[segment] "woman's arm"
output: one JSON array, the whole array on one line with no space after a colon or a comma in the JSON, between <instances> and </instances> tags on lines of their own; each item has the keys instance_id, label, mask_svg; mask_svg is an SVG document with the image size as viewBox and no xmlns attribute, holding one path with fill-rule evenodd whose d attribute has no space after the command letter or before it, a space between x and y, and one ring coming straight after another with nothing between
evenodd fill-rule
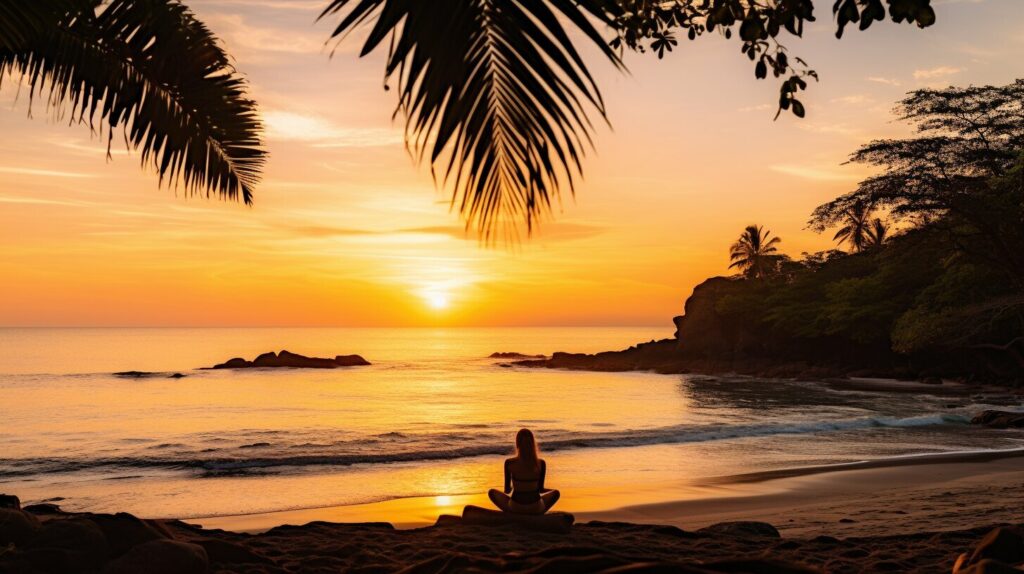
<instances>
[{"instance_id":1,"label":"woman's arm","mask_svg":"<svg viewBox=\"0 0 1024 574\"><path fill-rule=\"evenodd\" d=\"M506 460L504 466L504 493L508 494L512 492L512 486L510 468L510 460Z\"/></svg>"},{"instance_id":2,"label":"woman's arm","mask_svg":"<svg viewBox=\"0 0 1024 574\"><path fill-rule=\"evenodd\" d=\"M545 483L546 469L546 463L542 458L539 462L540 464L538 486L538 492L544 492L545 490L544 481Z\"/></svg>"}]
</instances>

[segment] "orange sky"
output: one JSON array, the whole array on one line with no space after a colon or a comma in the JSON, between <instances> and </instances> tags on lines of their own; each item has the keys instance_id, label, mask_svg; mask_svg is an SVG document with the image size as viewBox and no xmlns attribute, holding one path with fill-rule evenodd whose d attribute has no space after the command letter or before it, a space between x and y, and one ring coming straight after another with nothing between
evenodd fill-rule
<instances>
[{"instance_id":1,"label":"orange sky","mask_svg":"<svg viewBox=\"0 0 1024 574\"><path fill-rule=\"evenodd\" d=\"M356 42L346 43L331 60L323 46L331 26L312 23L325 0L194 0L187 2L222 39L249 79L267 124L270 161L252 206L188 197L157 187L157 177L139 169L137 154L119 151L106 163L103 143L83 129L48 120L40 107L29 120L24 94L17 102L14 82L5 82L0 101L0 326L332 325L341 326L504 325L666 325L666 337L692 286L709 276L726 273L727 248L746 224L757 222L783 238L782 249L792 255L828 247L830 237L803 229L814 206L850 189L865 172L860 167L839 165L857 145L871 138L904 133L888 113L905 91L930 84L1007 83L1024 75L1024 3L1017 0L935 0L939 23L925 31L886 23L836 41L827 17L831 2L822 1L806 39L788 45L820 72L822 81L804 97L809 117L773 119L777 85L756 80L737 43L714 38L683 45L667 58L628 56L630 75L622 75L595 59L592 65L608 105L613 129L599 127L579 190L532 239L511 247L485 248L468 235L423 166L415 166L403 147L401 123L392 123L393 96L382 90L382 58L355 59Z\"/></svg>"}]
</instances>

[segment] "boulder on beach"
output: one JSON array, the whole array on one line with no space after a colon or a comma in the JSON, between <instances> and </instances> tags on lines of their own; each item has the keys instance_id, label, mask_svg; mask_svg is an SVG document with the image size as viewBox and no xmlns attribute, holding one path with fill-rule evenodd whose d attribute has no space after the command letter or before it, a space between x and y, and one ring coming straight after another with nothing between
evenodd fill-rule
<instances>
[{"instance_id":1,"label":"boulder on beach","mask_svg":"<svg viewBox=\"0 0 1024 574\"><path fill-rule=\"evenodd\" d=\"M1016 564L1024 562L1024 533L1020 529L1009 527L1000 527L992 530L977 544L968 561L968 565L977 564L987 559L1010 564Z\"/></svg>"},{"instance_id":2,"label":"boulder on beach","mask_svg":"<svg viewBox=\"0 0 1024 574\"><path fill-rule=\"evenodd\" d=\"M20 545L32 538L41 528L40 521L33 515L14 508L0 508L0 548L9 544Z\"/></svg>"},{"instance_id":3,"label":"boulder on beach","mask_svg":"<svg viewBox=\"0 0 1024 574\"><path fill-rule=\"evenodd\" d=\"M20 509L20 500L17 496L13 495L0 494L0 508L7 508Z\"/></svg>"},{"instance_id":4,"label":"boulder on beach","mask_svg":"<svg viewBox=\"0 0 1024 574\"><path fill-rule=\"evenodd\" d=\"M780 534L776 528L772 525L764 522L746 521L736 521L717 523L698 530L696 533L712 535L723 535L735 537L758 537L781 538Z\"/></svg>"},{"instance_id":5,"label":"boulder on beach","mask_svg":"<svg viewBox=\"0 0 1024 574\"><path fill-rule=\"evenodd\" d=\"M209 571L209 560L205 549L200 545L168 539L158 539L136 546L119 558L112 561L102 570L103 574L131 574L144 572L148 574L203 574Z\"/></svg>"},{"instance_id":6,"label":"boulder on beach","mask_svg":"<svg viewBox=\"0 0 1024 574\"><path fill-rule=\"evenodd\" d=\"M338 355L334 358L309 357L283 350L279 353L269 352L261 354L251 361L241 358L233 358L225 362L213 366L212 369L268 368L315 368L326 369L342 367L371 365L365 359L358 355Z\"/></svg>"},{"instance_id":7,"label":"boulder on beach","mask_svg":"<svg viewBox=\"0 0 1024 574\"><path fill-rule=\"evenodd\" d=\"M437 526L455 525L460 524L477 526L498 527L513 527L529 531L556 533L568 533L575 520L573 514L562 512L554 512L538 515L516 514L469 505L464 508L461 518L453 516L443 516L438 519Z\"/></svg>"},{"instance_id":8,"label":"boulder on beach","mask_svg":"<svg viewBox=\"0 0 1024 574\"><path fill-rule=\"evenodd\" d=\"M994 410L986 410L972 418L971 424L982 425L994 428L1004 429L1007 428L1024 428L1024 412L1014 412Z\"/></svg>"}]
</instances>

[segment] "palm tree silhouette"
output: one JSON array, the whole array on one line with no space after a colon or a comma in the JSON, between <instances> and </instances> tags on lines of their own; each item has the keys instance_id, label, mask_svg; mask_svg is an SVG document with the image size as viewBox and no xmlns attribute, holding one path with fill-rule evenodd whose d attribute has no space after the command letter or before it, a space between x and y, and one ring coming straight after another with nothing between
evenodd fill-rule
<instances>
[{"instance_id":1,"label":"palm tree silhouette","mask_svg":"<svg viewBox=\"0 0 1024 574\"><path fill-rule=\"evenodd\" d=\"M884 221L879 218L875 218L865 231L866 237L864 249L877 249L882 247L888 238L889 227Z\"/></svg>"},{"instance_id":2,"label":"palm tree silhouette","mask_svg":"<svg viewBox=\"0 0 1024 574\"><path fill-rule=\"evenodd\" d=\"M770 237L770 232L763 231L763 226L749 225L745 229L737 241L730 247L730 269L739 268L748 278L761 278L769 274L778 258L776 245L782 241L777 237Z\"/></svg>"},{"instance_id":3,"label":"palm tree silhouette","mask_svg":"<svg viewBox=\"0 0 1024 574\"><path fill-rule=\"evenodd\" d=\"M857 201L843 212L842 218L844 225L838 230L833 239L840 244L848 242L853 250L857 252L862 251L867 245L870 222L869 218L872 210L871 206L862 201Z\"/></svg>"},{"instance_id":4,"label":"palm tree silhouette","mask_svg":"<svg viewBox=\"0 0 1024 574\"><path fill-rule=\"evenodd\" d=\"M117 131L122 129L126 144L140 152L142 166L151 165L169 186L182 185L188 194L217 195L250 203L266 157L261 140L262 127L254 102L246 96L247 83L235 70L210 30L177 0L0 0L0 78L17 78L29 84L30 100L42 99L56 118L88 125L93 132L106 133L108 152Z\"/></svg>"}]
</instances>

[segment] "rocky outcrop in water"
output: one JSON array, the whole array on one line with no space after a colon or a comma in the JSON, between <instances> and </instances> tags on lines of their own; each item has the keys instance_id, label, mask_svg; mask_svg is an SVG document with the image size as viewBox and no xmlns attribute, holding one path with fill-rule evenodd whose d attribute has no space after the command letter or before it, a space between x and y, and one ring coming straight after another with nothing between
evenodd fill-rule
<instances>
[{"instance_id":1,"label":"rocky outcrop in water","mask_svg":"<svg viewBox=\"0 0 1024 574\"><path fill-rule=\"evenodd\" d=\"M998 428L1002 429L1009 428L1024 428L1024 413L994 410L986 410L972 418L971 423L974 424L987 426L991 428Z\"/></svg>"},{"instance_id":2,"label":"rocky outcrop in water","mask_svg":"<svg viewBox=\"0 0 1024 574\"><path fill-rule=\"evenodd\" d=\"M359 355L339 355L333 358L327 358L309 357L283 350L279 353L269 352L260 355L251 361L241 358L233 358L223 363L215 365L211 369L269 368L311 368L328 369L340 367L363 366L371 364Z\"/></svg>"},{"instance_id":3,"label":"rocky outcrop in water","mask_svg":"<svg viewBox=\"0 0 1024 574\"><path fill-rule=\"evenodd\" d=\"M493 359L542 359L546 357L543 355L533 355L515 352L495 352L488 356Z\"/></svg>"}]
</instances>

